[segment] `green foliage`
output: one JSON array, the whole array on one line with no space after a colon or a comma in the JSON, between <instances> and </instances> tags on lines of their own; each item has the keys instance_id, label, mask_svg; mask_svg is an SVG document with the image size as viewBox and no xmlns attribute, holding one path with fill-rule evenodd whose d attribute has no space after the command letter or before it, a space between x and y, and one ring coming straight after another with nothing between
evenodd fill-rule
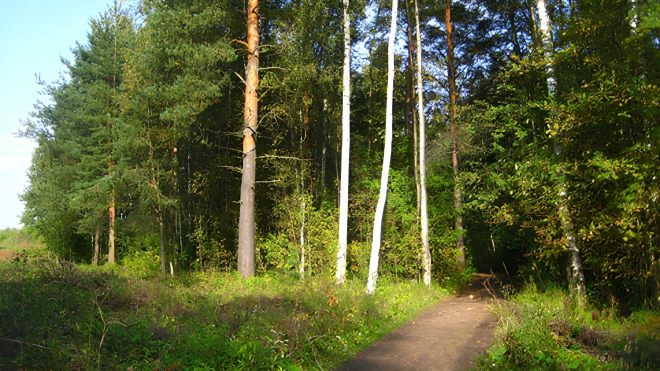
<instances>
[{"instance_id":1,"label":"green foliage","mask_svg":"<svg viewBox=\"0 0 660 371\"><path fill-rule=\"evenodd\" d=\"M140 279L132 271L65 264L57 265L51 263L39 265L27 263L0 264L0 368L61 369L95 369L99 366L109 369L155 369L159 370L285 369L333 368L443 296L441 291L416 284L396 284L384 279L374 297L365 294L362 282L352 280L340 288L324 277L307 277L303 283L297 278L274 274L243 281L233 275L214 273L198 273L171 279Z\"/></svg>"},{"instance_id":2,"label":"green foliage","mask_svg":"<svg viewBox=\"0 0 660 371\"><path fill-rule=\"evenodd\" d=\"M495 301L490 307L498 318L497 342L479 361L479 369L516 370L538 369L547 370L611 370L626 369L655 370L660 364L660 358L657 349L657 341L648 335L658 330L658 314L644 313L625 319L617 317L612 307L601 310L586 306L581 306L576 299L571 297L562 289L551 287L541 291L533 283L507 301Z\"/></svg>"},{"instance_id":3,"label":"green foliage","mask_svg":"<svg viewBox=\"0 0 660 371\"><path fill-rule=\"evenodd\" d=\"M19 251L25 249L38 248L42 247L38 234L35 230L26 228L17 229L13 228L7 228L0 231L0 249Z\"/></svg>"},{"instance_id":4,"label":"green foliage","mask_svg":"<svg viewBox=\"0 0 660 371\"><path fill-rule=\"evenodd\" d=\"M158 273L160 269L159 258L155 251L157 249L150 249L150 251L137 250L123 257L120 262L122 267L133 276L142 279L152 276Z\"/></svg>"}]
</instances>

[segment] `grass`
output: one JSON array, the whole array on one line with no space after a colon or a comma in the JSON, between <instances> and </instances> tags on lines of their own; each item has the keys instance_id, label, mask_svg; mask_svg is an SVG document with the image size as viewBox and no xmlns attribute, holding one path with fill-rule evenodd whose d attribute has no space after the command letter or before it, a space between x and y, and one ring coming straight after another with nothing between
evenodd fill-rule
<instances>
[{"instance_id":1,"label":"grass","mask_svg":"<svg viewBox=\"0 0 660 371\"><path fill-rule=\"evenodd\" d=\"M43 246L36 237L25 228L19 229L7 228L0 231L0 261L13 260L19 255L31 250L43 249Z\"/></svg>"},{"instance_id":2,"label":"grass","mask_svg":"<svg viewBox=\"0 0 660 371\"><path fill-rule=\"evenodd\" d=\"M0 250L7 250L15 252L19 252L28 249L44 247L43 246L36 237L25 228L19 229L7 228L0 231Z\"/></svg>"},{"instance_id":3,"label":"grass","mask_svg":"<svg viewBox=\"0 0 660 371\"><path fill-rule=\"evenodd\" d=\"M612 309L598 310L588 305L579 305L565 290L553 287L540 291L534 284L530 284L508 301L494 301L491 308L498 319L498 327L496 333L496 343L479 361L479 370L656 370L660 369L660 314L651 312L638 312L627 318L619 318Z\"/></svg>"},{"instance_id":4,"label":"grass","mask_svg":"<svg viewBox=\"0 0 660 371\"><path fill-rule=\"evenodd\" d=\"M56 369L79 370L103 369L112 370L274 370L332 369L447 294L440 288L428 289L419 284L390 282L381 278L376 295L365 296L363 281L350 281L340 288L329 279L315 277L302 281L292 276L270 275L244 280L230 274L196 273L173 278L140 278L120 268L80 266L32 260L26 262L0 263L0 370L43 370Z\"/></svg>"}]
</instances>

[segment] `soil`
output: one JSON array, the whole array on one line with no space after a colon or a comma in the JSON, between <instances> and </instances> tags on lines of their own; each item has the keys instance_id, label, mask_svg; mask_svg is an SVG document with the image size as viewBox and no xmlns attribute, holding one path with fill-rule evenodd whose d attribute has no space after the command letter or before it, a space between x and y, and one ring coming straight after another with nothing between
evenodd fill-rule
<instances>
[{"instance_id":1,"label":"soil","mask_svg":"<svg viewBox=\"0 0 660 371\"><path fill-rule=\"evenodd\" d=\"M375 370L380 371L401 370L465 371L475 368L474 360L493 344L496 320L488 310L487 304L492 295L502 295L494 275L476 275L473 281L456 295L425 310L417 317L384 337L349 361L336 371L362 371Z\"/></svg>"},{"instance_id":2,"label":"soil","mask_svg":"<svg viewBox=\"0 0 660 371\"><path fill-rule=\"evenodd\" d=\"M15 252L7 250L1 250L0 248L0 261L10 261L17 255Z\"/></svg>"}]
</instances>

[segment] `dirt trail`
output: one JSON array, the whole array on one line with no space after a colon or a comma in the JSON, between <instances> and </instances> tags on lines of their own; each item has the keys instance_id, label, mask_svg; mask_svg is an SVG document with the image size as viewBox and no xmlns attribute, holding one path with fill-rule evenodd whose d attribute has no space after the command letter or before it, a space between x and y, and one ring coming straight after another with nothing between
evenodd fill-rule
<instances>
[{"instance_id":1,"label":"dirt trail","mask_svg":"<svg viewBox=\"0 0 660 371\"><path fill-rule=\"evenodd\" d=\"M497 320L489 313L486 305L491 295L484 285L487 280L494 286L493 275L477 275L474 280L455 296L423 311L418 317L400 327L357 355L354 359L342 366L338 371L373 371L406 370L463 371L472 369L476 366L473 360L494 343L493 331Z\"/></svg>"}]
</instances>

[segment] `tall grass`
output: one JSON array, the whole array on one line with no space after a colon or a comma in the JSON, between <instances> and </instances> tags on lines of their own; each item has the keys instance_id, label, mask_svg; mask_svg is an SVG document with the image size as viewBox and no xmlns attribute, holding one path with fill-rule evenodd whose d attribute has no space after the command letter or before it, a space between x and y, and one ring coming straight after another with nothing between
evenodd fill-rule
<instances>
[{"instance_id":1,"label":"tall grass","mask_svg":"<svg viewBox=\"0 0 660 371\"><path fill-rule=\"evenodd\" d=\"M294 370L331 369L444 296L444 291L438 288L428 289L415 283L394 283L382 278L375 296L365 296L363 281L350 281L339 287L329 279L313 277L302 280L291 276L271 275L243 280L232 274L195 273L173 278L140 278L121 268L77 266L66 263L43 262L0 263L0 370L28 369L33 370L61 369L74 370L106 369L157 370L256 370L285 369Z\"/></svg>"}]
</instances>

